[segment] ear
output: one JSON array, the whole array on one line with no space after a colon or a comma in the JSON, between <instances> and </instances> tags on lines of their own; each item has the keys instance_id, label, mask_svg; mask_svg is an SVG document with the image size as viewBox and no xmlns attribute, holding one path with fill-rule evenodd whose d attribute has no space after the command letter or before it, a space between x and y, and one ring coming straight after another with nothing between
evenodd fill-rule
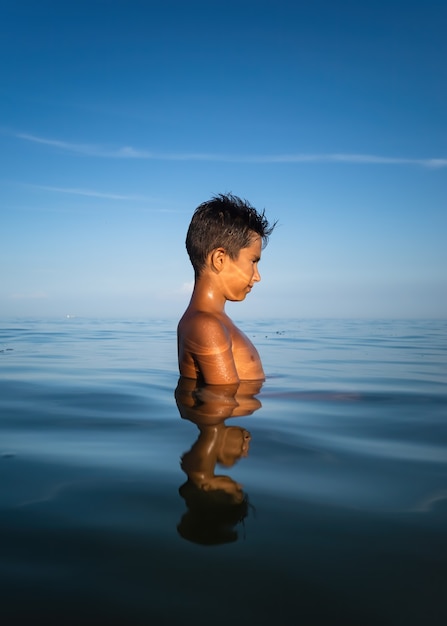
<instances>
[{"instance_id":1,"label":"ear","mask_svg":"<svg viewBox=\"0 0 447 626\"><path fill-rule=\"evenodd\" d=\"M224 268L225 260L227 255L225 249L220 247L213 250L210 254L210 267L214 272L218 273Z\"/></svg>"}]
</instances>

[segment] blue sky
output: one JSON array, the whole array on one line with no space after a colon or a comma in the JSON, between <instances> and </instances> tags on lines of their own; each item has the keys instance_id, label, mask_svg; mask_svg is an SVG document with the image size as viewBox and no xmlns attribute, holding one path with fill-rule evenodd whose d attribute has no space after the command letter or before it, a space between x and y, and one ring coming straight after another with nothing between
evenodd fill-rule
<instances>
[{"instance_id":1,"label":"blue sky","mask_svg":"<svg viewBox=\"0 0 447 626\"><path fill-rule=\"evenodd\" d=\"M179 317L188 302L193 275L183 242L194 207L214 194L232 191L279 222L259 263L262 279L244 303L230 304L228 310L236 319L278 317L447 317L447 37L447 3L443 1L350 1L218 0L198 1L80 0L76 2L0 0L0 42L0 317L60 317L64 315L122 317Z\"/></svg>"}]
</instances>

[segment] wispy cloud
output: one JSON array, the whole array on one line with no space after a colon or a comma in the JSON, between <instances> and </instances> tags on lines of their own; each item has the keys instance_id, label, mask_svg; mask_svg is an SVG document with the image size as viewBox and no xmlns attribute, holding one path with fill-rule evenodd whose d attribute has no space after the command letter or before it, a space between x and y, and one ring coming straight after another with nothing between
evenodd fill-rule
<instances>
[{"instance_id":1,"label":"wispy cloud","mask_svg":"<svg viewBox=\"0 0 447 626\"><path fill-rule=\"evenodd\" d=\"M194 281L191 281L183 283L179 291L180 293L185 294L190 294L192 291L194 287Z\"/></svg>"},{"instance_id":2,"label":"wispy cloud","mask_svg":"<svg viewBox=\"0 0 447 626\"><path fill-rule=\"evenodd\" d=\"M124 201L149 201L152 199L139 195L132 195L120 194L105 192L101 192L89 189L75 188L66 188L42 185L26 185L35 189L39 189L52 192L78 195L97 198Z\"/></svg>"},{"instance_id":3,"label":"wispy cloud","mask_svg":"<svg viewBox=\"0 0 447 626\"><path fill-rule=\"evenodd\" d=\"M35 292L33 293L26 293L28 294L20 293L13 293L8 297L12 300L38 300L47 299L48 295L44 292Z\"/></svg>"},{"instance_id":4,"label":"wispy cloud","mask_svg":"<svg viewBox=\"0 0 447 626\"><path fill-rule=\"evenodd\" d=\"M87 156L107 158L184 161L206 161L255 164L294 163L338 163L359 164L410 165L431 168L442 168L447 167L447 158L411 158L391 157L368 154L336 153L320 153L316 154L300 153L293 154L247 155L204 153L173 153L155 152L142 149L136 149L130 146L114 148L92 144L80 144L40 137L24 133L16 133L17 138L27 141L41 144L75 154ZM85 192L84 195L92 195L92 193ZM82 193L83 189L76 192Z\"/></svg>"},{"instance_id":5,"label":"wispy cloud","mask_svg":"<svg viewBox=\"0 0 447 626\"><path fill-rule=\"evenodd\" d=\"M63 150L69 152L86 156L91 156L111 158L125 158L146 159L157 158L156 154L143 150L136 150L131 147L112 148L91 144L80 144L40 137L34 135L23 133L17 133L15 137L27 141L45 145Z\"/></svg>"}]
</instances>

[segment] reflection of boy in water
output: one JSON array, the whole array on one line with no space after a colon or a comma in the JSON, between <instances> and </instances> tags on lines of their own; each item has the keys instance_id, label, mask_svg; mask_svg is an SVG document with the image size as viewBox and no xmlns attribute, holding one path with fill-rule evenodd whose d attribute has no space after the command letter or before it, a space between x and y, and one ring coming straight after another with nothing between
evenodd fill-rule
<instances>
[{"instance_id":1,"label":"reflection of boy in water","mask_svg":"<svg viewBox=\"0 0 447 626\"><path fill-rule=\"evenodd\" d=\"M259 213L246 202L232 195L220 195L197 207L190 224L186 239L186 246L195 274L195 284L190 303L178 325L178 357L181 376L193 379L199 379L208 384L221 384L236 383L242 380L264 380L264 373L258 352L251 342L234 324L224 311L226 301L242 301L260 279L258 268L262 249L266 244L274 226L270 226L263 213Z\"/></svg>"},{"instance_id":2,"label":"reflection of boy in water","mask_svg":"<svg viewBox=\"0 0 447 626\"><path fill-rule=\"evenodd\" d=\"M237 533L234 526L245 518L248 512L248 500L240 484L227 475L215 475L215 467L217 463L226 467L231 467L242 457L247 456L251 437L247 430L238 426L226 426L224 420L229 417L251 414L262 405L253 395L259 391L262 383L241 383L240 385L196 386L196 381L180 378L176 393L177 404L182 417L194 422L199 430L199 436L189 451L182 456L181 467L188 477L188 481L180 487L179 492L184 499L188 508L178 527L179 533L186 539L200 543L213 544L237 540Z\"/></svg>"}]
</instances>

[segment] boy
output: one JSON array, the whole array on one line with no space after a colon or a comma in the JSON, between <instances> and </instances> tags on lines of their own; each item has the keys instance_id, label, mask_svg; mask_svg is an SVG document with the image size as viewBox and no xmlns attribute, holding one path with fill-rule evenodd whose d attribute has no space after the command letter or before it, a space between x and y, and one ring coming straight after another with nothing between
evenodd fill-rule
<instances>
[{"instance_id":1,"label":"boy","mask_svg":"<svg viewBox=\"0 0 447 626\"><path fill-rule=\"evenodd\" d=\"M260 279L258 268L261 254L275 225L270 226L266 218L246 202L235 196L229 194L216 196L196 209L187 232L186 246L195 274L195 283L190 303L178 325L178 357L181 376L209 384L237 384L243 380L264 380L265 376L258 352L252 343L234 324L224 311L226 301L242 301Z\"/></svg>"}]
</instances>

